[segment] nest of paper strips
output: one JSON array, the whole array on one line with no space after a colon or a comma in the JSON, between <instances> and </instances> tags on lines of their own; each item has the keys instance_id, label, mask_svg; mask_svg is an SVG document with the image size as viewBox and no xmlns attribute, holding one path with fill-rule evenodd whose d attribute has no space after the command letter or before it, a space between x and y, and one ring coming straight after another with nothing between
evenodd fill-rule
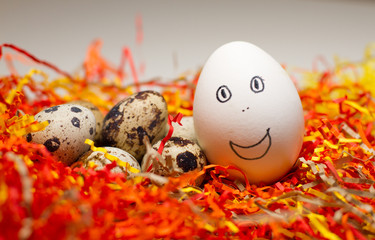
<instances>
[{"instance_id":1,"label":"nest of paper strips","mask_svg":"<svg viewBox=\"0 0 375 240\"><path fill-rule=\"evenodd\" d=\"M373 128L375 113L375 57L371 55L375 45L368 46L363 62L337 62L335 67L322 70L288 70L296 82L305 84L299 91L305 114L305 137L299 160L291 172L276 184L258 186L228 180L228 169L236 169L230 166L207 165L203 170L167 178L148 173L139 173L135 178L127 179L125 175L111 173L110 169L116 166L116 161L101 170L67 167L56 161L43 145L30 143L25 140L25 134L42 130L47 124L35 122L33 115L47 107L79 99L90 101L105 112L121 99L141 89L158 88L167 101L169 113L173 116L178 114L191 115L195 87L199 74L187 75L166 83L156 80L139 83L129 49L125 48L122 63L118 68L104 59L100 54L100 41L90 46L84 65L84 74L71 75L11 44L0 45L0 51L9 48L43 66L58 72L62 76L55 79L49 79L45 71L35 69L24 75L18 74L12 66L10 53L3 55L2 62L7 61L11 74L0 77L0 239L64 239L72 237L88 239L150 239L154 238L177 239L281 239L285 238L306 239L375 239L375 171L374 158L375 132ZM133 83L124 85L129 76L122 70L126 62L130 63Z\"/></svg>"}]
</instances>

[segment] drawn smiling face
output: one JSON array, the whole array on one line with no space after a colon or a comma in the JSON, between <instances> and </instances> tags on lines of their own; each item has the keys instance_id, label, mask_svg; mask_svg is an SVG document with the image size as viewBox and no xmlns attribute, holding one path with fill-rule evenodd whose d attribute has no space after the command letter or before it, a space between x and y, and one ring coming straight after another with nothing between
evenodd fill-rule
<instances>
[{"instance_id":1,"label":"drawn smiling face","mask_svg":"<svg viewBox=\"0 0 375 240\"><path fill-rule=\"evenodd\" d=\"M194 122L196 134L199 143L202 147L211 163L236 166L242 170L250 181L254 183L263 182L269 183L282 177L293 165L301 148L304 128L304 123L301 103L296 89L286 73L278 63L266 53L254 45L244 42L232 42L221 47L212 54L206 63L201 73L196 90L194 104ZM230 172L235 177L243 177L239 172Z\"/></svg>"},{"instance_id":2,"label":"drawn smiling face","mask_svg":"<svg viewBox=\"0 0 375 240\"><path fill-rule=\"evenodd\" d=\"M229 141L229 145L233 152L240 158L246 160L255 160L263 158L269 150L271 146L272 140L271 142L270 128L267 128L263 137L257 142L253 144L242 146L238 144L231 140ZM217 89L216 96L217 100L221 103L226 103L231 99L232 95L230 90L227 85L222 85ZM262 78L258 76L254 76L250 82L250 88L253 93L260 93L264 91L265 86L264 82ZM241 112L245 112L244 108ZM246 111L247 110L251 107L247 107Z\"/></svg>"},{"instance_id":3,"label":"drawn smiling face","mask_svg":"<svg viewBox=\"0 0 375 240\"><path fill-rule=\"evenodd\" d=\"M229 141L230 146L233 152L240 158L247 160L257 160L263 158L268 152L271 146L271 141L270 128L268 128L265 135L261 140L254 144L249 146L241 146L237 144L232 141Z\"/></svg>"}]
</instances>

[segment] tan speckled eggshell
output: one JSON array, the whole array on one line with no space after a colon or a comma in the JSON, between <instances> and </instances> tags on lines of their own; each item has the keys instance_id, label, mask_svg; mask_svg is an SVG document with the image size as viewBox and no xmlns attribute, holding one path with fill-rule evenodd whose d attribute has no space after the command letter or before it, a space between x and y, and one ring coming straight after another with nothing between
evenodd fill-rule
<instances>
[{"instance_id":1,"label":"tan speckled eggshell","mask_svg":"<svg viewBox=\"0 0 375 240\"><path fill-rule=\"evenodd\" d=\"M91 162L95 163L96 167L96 170L100 170L104 168L106 164L110 164L113 162L112 161L106 158L103 152L97 151L91 151L90 149L90 151L81 156L81 157L78 161L82 162L83 166L87 168ZM104 147L107 151L107 153L111 155L116 157L123 162L127 162L130 166L139 170L141 170L138 162L132 155L125 151L121 149L113 147ZM114 167L116 168L111 169L111 172L116 173L126 173L130 176L134 174L126 168L119 166Z\"/></svg>"},{"instance_id":2,"label":"tan speckled eggshell","mask_svg":"<svg viewBox=\"0 0 375 240\"><path fill-rule=\"evenodd\" d=\"M163 159L159 161L164 165L168 167L168 163L169 161L172 165L173 172L174 171L182 173L191 171L196 169L201 171L207 163L206 157L202 150L197 143L187 139L179 137L171 137L166 143L161 154ZM170 174L163 168L158 169L153 169L150 171L163 176L167 176ZM142 164L142 170L148 169L150 165L143 161ZM159 142L153 145L153 149L158 150L161 140Z\"/></svg>"},{"instance_id":3,"label":"tan speckled eggshell","mask_svg":"<svg viewBox=\"0 0 375 240\"><path fill-rule=\"evenodd\" d=\"M181 120L181 125L177 124L179 123L172 122L172 124L174 128L173 132L172 137L178 137L185 138L192 141L197 142L196 136L195 133L193 117L191 116L184 116Z\"/></svg>"},{"instance_id":4,"label":"tan speckled eggshell","mask_svg":"<svg viewBox=\"0 0 375 240\"><path fill-rule=\"evenodd\" d=\"M89 150L89 145L85 144L86 139L94 140L95 128L95 118L92 112L88 109L79 105L69 104L64 104L51 107L44 110L35 115L35 120L40 122L48 120L49 124L43 131L32 133L27 135L27 140L36 143L44 144L49 151L60 161L67 165L71 164L79 158L84 153Z\"/></svg>"},{"instance_id":5,"label":"tan speckled eggshell","mask_svg":"<svg viewBox=\"0 0 375 240\"><path fill-rule=\"evenodd\" d=\"M81 100L78 100L70 102L70 104L76 104L87 108L92 111L95 117L96 121L96 130L94 140L97 142L99 142L101 137L101 133L102 125L104 117L103 113L100 111L98 107L97 107L92 103L87 101Z\"/></svg>"},{"instance_id":6,"label":"tan speckled eggshell","mask_svg":"<svg viewBox=\"0 0 375 240\"><path fill-rule=\"evenodd\" d=\"M153 144L165 136L164 135L168 116L167 105L162 95L154 91L143 91L132 95L116 104L107 114L104 119L102 131L102 140L103 144L120 148L126 151L135 157L140 162L146 151L145 145L143 143L143 137L147 135L152 145Z\"/></svg>"}]
</instances>

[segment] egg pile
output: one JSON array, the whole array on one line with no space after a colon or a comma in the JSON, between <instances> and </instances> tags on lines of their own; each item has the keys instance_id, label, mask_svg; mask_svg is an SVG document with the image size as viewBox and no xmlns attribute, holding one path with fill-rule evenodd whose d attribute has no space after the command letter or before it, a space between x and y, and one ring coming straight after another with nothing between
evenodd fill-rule
<instances>
[{"instance_id":1,"label":"egg pile","mask_svg":"<svg viewBox=\"0 0 375 240\"><path fill-rule=\"evenodd\" d=\"M68 165L76 161L96 164L100 168L112 162L106 160L105 154L91 152L81 157L90 147L84 143L86 139L94 140L96 146L113 147L109 149L104 149L118 155L119 161L124 162L137 171L141 170L167 176L175 176L185 172L203 168L207 161L206 156L212 163L224 166L231 165L243 171L232 171L229 177L245 180L255 184L263 182L267 184L275 182L288 173L295 164L302 146L304 133L304 118L302 106L298 92L288 74L277 61L259 47L247 42L237 41L225 44L212 53L201 71L194 95L194 116L185 118L180 126L176 123L174 133L169 139L165 139L169 128L167 103L161 94L155 91L144 91L136 93L117 103L105 116L91 103L79 101L46 109L35 116L37 121L49 121L49 126L43 131L27 135L27 140L43 144L60 161ZM128 174L128 168L113 170Z\"/></svg>"},{"instance_id":2,"label":"egg pile","mask_svg":"<svg viewBox=\"0 0 375 240\"><path fill-rule=\"evenodd\" d=\"M172 137L167 141L159 158L152 160L160 162L160 164L141 163L147 151L145 143L152 145L154 151L158 150L161 140L166 137L169 128L168 121L168 113L166 101L161 94L155 91L141 91L130 96L117 103L105 116L93 103L81 100L48 108L35 115L35 119L40 122L48 120L49 124L44 130L26 136L28 141L43 144L57 160L67 165L79 165L87 168L92 167L97 170L103 169L107 164L112 164L112 160L106 158L108 154L115 157L129 167L117 166L110 170L115 173L122 173L131 178L136 172L141 170L167 176L175 175L194 170L201 170L206 164L206 158L202 150L196 142L192 117L183 118L180 125L173 125L175 130ZM100 146L102 151L89 150L90 146L85 143L86 139L94 141L96 147ZM164 166L163 171L160 166Z\"/></svg>"}]
</instances>

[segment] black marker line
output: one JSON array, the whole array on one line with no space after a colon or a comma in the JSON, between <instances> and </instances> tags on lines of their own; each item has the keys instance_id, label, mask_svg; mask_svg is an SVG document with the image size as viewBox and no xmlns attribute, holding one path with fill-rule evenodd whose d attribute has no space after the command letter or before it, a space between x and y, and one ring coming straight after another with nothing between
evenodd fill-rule
<instances>
[{"instance_id":1,"label":"black marker line","mask_svg":"<svg viewBox=\"0 0 375 240\"><path fill-rule=\"evenodd\" d=\"M268 152L270 148L272 143L271 138L271 136L269 132L270 131L270 127L269 129L268 127L267 132L263 138L257 143L253 145L246 147L241 146L230 141L229 144L233 152L240 158L247 160L257 160L265 156ZM234 148L234 146L235 146L242 149L249 149L257 146L263 142L268 136L269 142L269 144L265 152L261 156L253 158L247 158L242 156L238 154Z\"/></svg>"}]
</instances>

